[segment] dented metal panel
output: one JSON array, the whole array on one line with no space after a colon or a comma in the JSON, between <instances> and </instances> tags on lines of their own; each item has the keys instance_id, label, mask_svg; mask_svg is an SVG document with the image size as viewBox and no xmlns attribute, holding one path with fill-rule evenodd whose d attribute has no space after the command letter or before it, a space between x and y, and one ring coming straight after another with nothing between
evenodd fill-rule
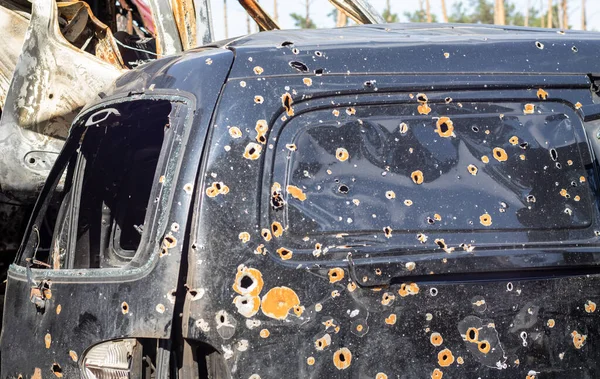
<instances>
[{"instance_id":1,"label":"dented metal panel","mask_svg":"<svg viewBox=\"0 0 600 379\"><path fill-rule=\"evenodd\" d=\"M0 41L0 114L1 114L10 83L25 36L29 20L17 11L17 7L11 7L7 4L0 2L0 28L3 32L3 37Z\"/></svg>"}]
</instances>

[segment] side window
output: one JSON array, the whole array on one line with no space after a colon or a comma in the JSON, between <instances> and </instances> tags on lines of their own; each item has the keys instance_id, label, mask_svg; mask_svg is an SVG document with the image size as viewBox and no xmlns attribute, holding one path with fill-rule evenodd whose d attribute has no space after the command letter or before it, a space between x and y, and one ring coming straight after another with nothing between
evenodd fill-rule
<instances>
[{"instance_id":1,"label":"side window","mask_svg":"<svg viewBox=\"0 0 600 379\"><path fill-rule=\"evenodd\" d=\"M68 142L67 145L75 145L70 150L66 149L61 153L63 161L69 160L69 164L51 193L54 197L40 198L40 202L48 202L46 211L41 211L31 230L38 242L33 244L32 261L35 267L60 268L91 268L120 267L130 262L137 252L147 225L147 212L153 184L160 182L157 170L166 133L169 128L172 105L169 101L141 100L121 104L99 116L99 121L90 116L91 125L76 125L69 139L78 139L78 143Z\"/></svg>"},{"instance_id":2,"label":"side window","mask_svg":"<svg viewBox=\"0 0 600 379\"><path fill-rule=\"evenodd\" d=\"M421 233L478 233L488 231L536 230L540 233L581 229L590 226L594 217L591 191L587 182L590 156L582 126L567 107L561 104L481 103L451 104L446 107L446 117L433 117L419 113L416 105L382 105L319 110L298 115L283 127L277 143L273 182L281 186L286 206L282 212L272 209L272 218L284 221L288 231L299 238L316 234L355 233L385 237L406 235L405 246L419 244L414 235Z\"/></svg>"}]
</instances>

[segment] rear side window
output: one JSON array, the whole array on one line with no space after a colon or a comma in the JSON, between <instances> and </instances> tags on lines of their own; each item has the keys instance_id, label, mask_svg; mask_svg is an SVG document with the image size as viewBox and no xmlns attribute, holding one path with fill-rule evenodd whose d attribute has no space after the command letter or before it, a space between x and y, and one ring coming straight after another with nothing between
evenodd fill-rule
<instances>
[{"instance_id":1,"label":"rear side window","mask_svg":"<svg viewBox=\"0 0 600 379\"><path fill-rule=\"evenodd\" d=\"M445 117L433 117L419 113L416 105L384 105L320 110L298 115L284 127L278 139L276 162L286 162L275 166L274 181L281 185L287 206L283 211L289 232L300 236L328 233L418 233L424 231L470 232L489 231L580 229L590 226L594 217L591 190L587 181L591 158L581 123L568 107L557 103L472 103L454 104L447 105Z\"/></svg>"}]
</instances>

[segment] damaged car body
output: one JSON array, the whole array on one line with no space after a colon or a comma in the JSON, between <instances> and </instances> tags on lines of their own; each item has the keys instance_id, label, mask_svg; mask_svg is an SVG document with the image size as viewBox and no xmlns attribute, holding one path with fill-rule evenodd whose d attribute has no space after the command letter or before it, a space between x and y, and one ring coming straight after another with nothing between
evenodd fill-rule
<instances>
[{"instance_id":1,"label":"damaged car body","mask_svg":"<svg viewBox=\"0 0 600 379\"><path fill-rule=\"evenodd\" d=\"M371 25L331 30L263 32L157 60L127 71L76 117L38 198L15 262L9 268L1 342L1 377L259 378L296 377L556 378L574 375L590 379L600 375L598 341L600 211L597 200L600 117L597 70L600 39L596 33L478 26ZM367 7L357 7L355 18L367 17Z\"/></svg>"}]
</instances>

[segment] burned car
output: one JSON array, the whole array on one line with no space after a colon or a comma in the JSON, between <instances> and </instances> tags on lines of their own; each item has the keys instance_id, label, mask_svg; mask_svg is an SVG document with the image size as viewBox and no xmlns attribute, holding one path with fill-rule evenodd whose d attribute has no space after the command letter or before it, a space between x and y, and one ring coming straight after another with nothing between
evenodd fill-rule
<instances>
[{"instance_id":1,"label":"burned car","mask_svg":"<svg viewBox=\"0 0 600 379\"><path fill-rule=\"evenodd\" d=\"M19 252L8 273L1 343L1 378L32 377L225 378L333 377L522 378L597 377L599 325L596 304L600 301L598 175L600 116L597 81L600 36L595 33L487 26L381 24L329 30L271 31L210 45L155 61L125 73L77 116L36 203Z\"/></svg>"}]
</instances>

